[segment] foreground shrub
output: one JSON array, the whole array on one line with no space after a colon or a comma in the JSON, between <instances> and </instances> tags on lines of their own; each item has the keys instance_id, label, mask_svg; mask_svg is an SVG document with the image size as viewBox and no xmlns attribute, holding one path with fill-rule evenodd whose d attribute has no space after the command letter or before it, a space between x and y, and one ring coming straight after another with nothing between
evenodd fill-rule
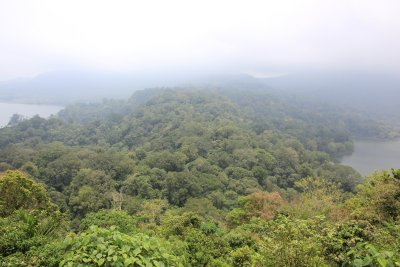
<instances>
[{"instance_id":1,"label":"foreground shrub","mask_svg":"<svg viewBox=\"0 0 400 267\"><path fill-rule=\"evenodd\" d=\"M134 236L130 236L119 232L113 226L109 229L100 228L96 226L91 226L88 231L84 232L77 236L70 236L65 239L66 253L64 260L61 261L60 266L152 266L156 267L163 266L183 266L183 259L177 256L172 252L171 245L167 242L154 237L150 237L142 234L138 234Z\"/></svg>"}]
</instances>

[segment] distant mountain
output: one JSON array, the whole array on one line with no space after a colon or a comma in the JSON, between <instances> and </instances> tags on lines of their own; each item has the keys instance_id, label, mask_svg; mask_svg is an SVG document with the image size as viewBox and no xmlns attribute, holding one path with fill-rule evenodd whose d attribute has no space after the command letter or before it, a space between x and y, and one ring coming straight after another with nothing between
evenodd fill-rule
<instances>
[{"instance_id":1,"label":"distant mountain","mask_svg":"<svg viewBox=\"0 0 400 267\"><path fill-rule=\"evenodd\" d=\"M272 78L264 79L265 84L284 93L292 94L298 97L303 97L322 102L337 104L361 111L366 112L371 115L388 119L393 118L400 119L400 77L391 75L372 73L350 72L315 72L313 73L302 73Z\"/></svg>"},{"instance_id":2,"label":"distant mountain","mask_svg":"<svg viewBox=\"0 0 400 267\"><path fill-rule=\"evenodd\" d=\"M140 75L120 75L105 73L75 72L48 72L29 79L18 79L0 83L0 99L9 101L43 103L62 103L64 104L74 102L91 102L98 101L104 98L124 98L130 96L134 91L146 87L173 85L170 81L160 78L156 81L148 76Z\"/></svg>"},{"instance_id":3,"label":"distant mountain","mask_svg":"<svg viewBox=\"0 0 400 267\"><path fill-rule=\"evenodd\" d=\"M160 73L155 72L149 73L123 74L118 74L87 72L53 72L45 73L33 78L16 79L5 82L0 82L0 101L11 101L27 103L48 103L67 104L75 102L98 102L105 98L128 98L134 91L147 88L162 87L190 86L193 87L228 87L232 89L239 88L258 88L265 87L264 81L256 79L248 75L215 75L208 74L164 72Z\"/></svg>"},{"instance_id":4,"label":"distant mountain","mask_svg":"<svg viewBox=\"0 0 400 267\"><path fill-rule=\"evenodd\" d=\"M257 78L244 74L209 74L190 72L185 73L173 71L167 72L147 72L131 74L121 74L86 72L49 72L30 79L18 79L0 83L0 101L11 101L29 103L38 103L67 104L77 102L98 102L105 98L128 98L135 90L158 87L212 88L216 89L266 91L276 94L283 94L306 101L333 104L343 106L350 110L355 110L365 112L376 118L393 119L400 121L400 77L374 73L348 72L308 72L269 78Z\"/></svg>"}]
</instances>

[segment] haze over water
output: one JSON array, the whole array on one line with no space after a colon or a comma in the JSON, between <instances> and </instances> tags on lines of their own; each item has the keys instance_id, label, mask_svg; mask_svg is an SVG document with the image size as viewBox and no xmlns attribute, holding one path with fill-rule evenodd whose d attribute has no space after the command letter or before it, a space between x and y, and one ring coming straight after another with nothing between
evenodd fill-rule
<instances>
[{"instance_id":1,"label":"haze over water","mask_svg":"<svg viewBox=\"0 0 400 267\"><path fill-rule=\"evenodd\" d=\"M400 139L395 141L358 141L354 143L354 152L351 156L347 156L343 158L342 164L351 166L364 176L370 174L374 171L379 170L389 170L392 168L400 168Z\"/></svg>"},{"instance_id":2,"label":"haze over water","mask_svg":"<svg viewBox=\"0 0 400 267\"><path fill-rule=\"evenodd\" d=\"M0 127L3 127L7 125L12 115L16 113L28 118L37 115L46 118L53 114L55 114L64 107L59 106L49 105L34 105L28 104L6 103L0 103Z\"/></svg>"}]
</instances>

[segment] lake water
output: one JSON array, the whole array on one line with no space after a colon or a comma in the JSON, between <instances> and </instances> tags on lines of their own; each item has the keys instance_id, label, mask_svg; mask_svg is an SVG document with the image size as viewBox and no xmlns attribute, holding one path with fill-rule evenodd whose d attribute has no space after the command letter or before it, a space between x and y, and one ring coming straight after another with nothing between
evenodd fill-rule
<instances>
[{"instance_id":1,"label":"lake water","mask_svg":"<svg viewBox=\"0 0 400 267\"><path fill-rule=\"evenodd\" d=\"M46 105L36 105L26 104L6 103L0 103L0 127L6 126L8 123L12 115L16 113L24 116L25 117L33 117L34 115L38 115L41 117L46 118L53 114L55 114L63 108L62 106Z\"/></svg>"},{"instance_id":2,"label":"lake water","mask_svg":"<svg viewBox=\"0 0 400 267\"><path fill-rule=\"evenodd\" d=\"M400 140L395 141L358 141L354 143L354 153L350 156L343 157L342 164L351 166L355 169L361 174L365 176L370 174L376 170L382 170L384 169L389 170L392 168L400 168Z\"/></svg>"}]
</instances>

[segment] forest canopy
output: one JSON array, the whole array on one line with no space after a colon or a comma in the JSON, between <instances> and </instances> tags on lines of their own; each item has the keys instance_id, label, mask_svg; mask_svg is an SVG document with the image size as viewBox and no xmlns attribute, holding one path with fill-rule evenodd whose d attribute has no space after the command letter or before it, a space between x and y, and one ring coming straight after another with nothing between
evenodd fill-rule
<instances>
[{"instance_id":1,"label":"forest canopy","mask_svg":"<svg viewBox=\"0 0 400 267\"><path fill-rule=\"evenodd\" d=\"M342 156L352 153L354 138L391 138L399 134L389 125L375 121L363 114L336 107L256 90L175 88L138 90L129 100L105 100L101 103L71 105L47 120L39 117L18 121L0 130L0 260L4 266L163 266L400 266L400 179L399 170L377 172L364 179L351 167L339 164Z\"/></svg>"}]
</instances>

